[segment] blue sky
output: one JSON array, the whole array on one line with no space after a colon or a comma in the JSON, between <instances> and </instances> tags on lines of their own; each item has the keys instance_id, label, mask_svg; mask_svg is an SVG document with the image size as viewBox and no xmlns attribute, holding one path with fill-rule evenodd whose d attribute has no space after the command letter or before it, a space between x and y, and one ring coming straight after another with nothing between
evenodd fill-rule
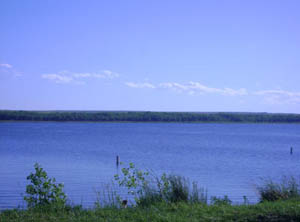
<instances>
[{"instance_id":1,"label":"blue sky","mask_svg":"<svg viewBox=\"0 0 300 222\"><path fill-rule=\"evenodd\" d=\"M161 111L232 111L300 113L300 0L251 0L245 1L223 0L171 0L118 0L100 1L42 0L1 0L0 5L0 109L47 110L138 110Z\"/></svg>"}]
</instances>

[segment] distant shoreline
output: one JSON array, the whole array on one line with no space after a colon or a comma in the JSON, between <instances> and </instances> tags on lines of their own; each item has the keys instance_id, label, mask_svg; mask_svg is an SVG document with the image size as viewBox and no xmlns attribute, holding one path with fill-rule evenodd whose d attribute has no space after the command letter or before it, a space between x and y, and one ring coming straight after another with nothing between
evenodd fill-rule
<instances>
[{"instance_id":1,"label":"distant shoreline","mask_svg":"<svg viewBox=\"0 0 300 222\"><path fill-rule=\"evenodd\" d=\"M300 123L300 114L265 113L243 113L239 112L235 113L231 112L176 112L157 112L135 111L24 111L0 110L0 122L26 122L94 122L109 123L113 122L122 123Z\"/></svg>"},{"instance_id":2,"label":"distant shoreline","mask_svg":"<svg viewBox=\"0 0 300 222\"><path fill-rule=\"evenodd\" d=\"M199 122L201 121L195 122L197 121L191 122L186 122L172 121L174 122L168 121L152 121L154 122L148 121L57 121L53 120L49 121L37 120L0 120L0 124L3 123L82 123L101 124L118 123L122 124L126 124L130 123L135 124L143 124L147 123L152 124L296 124L294 125L300 124L300 122L228 122L230 121L224 122Z\"/></svg>"}]
</instances>

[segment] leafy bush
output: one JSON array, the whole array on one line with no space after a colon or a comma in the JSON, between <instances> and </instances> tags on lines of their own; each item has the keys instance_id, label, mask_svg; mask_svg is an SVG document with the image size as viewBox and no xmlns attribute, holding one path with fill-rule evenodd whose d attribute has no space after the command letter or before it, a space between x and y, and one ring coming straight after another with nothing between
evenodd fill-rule
<instances>
[{"instance_id":1,"label":"leafy bush","mask_svg":"<svg viewBox=\"0 0 300 222\"><path fill-rule=\"evenodd\" d=\"M116 181L118 182L119 186L128 188L128 193L129 195L133 195L136 203L139 203L139 197L143 196L145 193L146 188L148 185L148 180L146 180L146 178L149 174L146 170L146 172L137 169L133 163L129 163L129 167L122 168L122 176L116 175L114 176Z\"/></svg>"},{"instance_id":2,"label":"leafy bush","mask_svg":"<svg viewBox=\"0 0 300 222\"><path fill-rule=\"evenodd\" d=\"M44 206L46 206L54 204L57 206L61 207L65 206L66 200L66 196L63 190L64 185L60 183L56 185L56 181L55 178L49 178L47 174L43 169L37 162L34 166L35 170L35 173L30 173L26 180L30 180L31 184L27 185L26 188L26 192L27 196L24 197L25 202L26 201L29 208Z\"/></svg>"},{"instance_id":3,"label":"leafy bush","mask_svg":"<svg viewBox=\"0 0 300 222\"><path fill-rule=\"evenodd\" d=\"M232 202L228 197L226 194L223 198L214 196L211 197L211 204L214 205L231 205L232 203Z\"/></svg>"},{"instance_id":4,"label":"leafy bush","mask_svg":"<svg viewBox=\"0 0 300 222\"><path fill-rule=\"evenodd\" d=\"M257 187L260 196L260 200L261 202L266 201L270 201L285 200L295 198L300 198L300 186L299 184L294 177L283 177L283 178L280 183L277 183L271 180L272 179L265 180L263 185Z\"/></svg>"}]
</instances>

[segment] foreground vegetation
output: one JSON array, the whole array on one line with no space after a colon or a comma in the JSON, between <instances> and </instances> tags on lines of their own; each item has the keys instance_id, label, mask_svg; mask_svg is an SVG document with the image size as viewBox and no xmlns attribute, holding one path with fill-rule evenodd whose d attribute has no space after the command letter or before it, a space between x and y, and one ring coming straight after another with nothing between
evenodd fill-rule
<instances>
[{"instance_id":1,"label":"foreground vegetation","mask_svg":"<svg viewBox=\"0 0 300 222\"><path fill-rule=\"evenodd\" d=\"M164 174L159 177L153 177L150 172L139 170L132 163L127 167L122 168L122 174L114 176L119 186L127 188L128 194L133 196L135 201L131 205L127 206L127 201L122 200L120 196L108 193L111 198L107 201L96 201L94 209L85 209L80 206L69 206L66 201L66 196L63 191L63 184L57 184L55 179L49 178L46 172L37 164L35 164L35 172L30 174L27 178L30 182L27 186L25 200L28 206L28 209L21 209L7 210L0 213L0 221L30 221L34 222L43 221L101 221L105 222L144 221L180 221L184 222L189 221L300 221L300 184L293 178L284 178L279 184L267 179L262 185L257 188L260 196L260 202L254 205L250 205L245 197L244 204L238 205L233 205L226 195L222 198L216 197L212 197L210 203L208 204L206 192L202 189L198 189L195 183L190 187L188 182L185 178L178 176Z\"/></svg>"},{"instance_id":2,"label":"foreground vegetation","mask_svg":"<svg viewBox=\"0 0 300 222\"><path fill-rule=\"evenodd\" d=\"M157 203L147 207L141 207L137 206L120 209L112 207L101 208L97 208L89 210L78 207L70 208L64 208L59 210L48 208L44 209L40 208L36 208L27 210L13 210L5 211L0 214L0 221L40 222L49 221L72 221L76 222L83 221L89 221L94 222L98 221L109 222L125 222L129 221L146 222L158 222L167 221L171 222L206 221L296 221L300 221L300 205L298 200L290 200L288 201L267 202L254 205L242 205L238 206L224 205L216 205L190 204L182 202L168 204L166 203Z\"/></svg>"},{"instance_id":3,"label":"foreground vegetation","mask_svg":"<svg viewBox=\"0 0 300 222\"><path fill-rule=\"evenodd\" d=\"M10 111L2 110L0 113L0 121L95 121L104 122L108 121L127 122L234 122L269 123L300 123L300 114L282 114L260 113L226 113L222 112L214 113L179 112L134 112L104 111L65 111Z\"/></svg>"}]
</instances>

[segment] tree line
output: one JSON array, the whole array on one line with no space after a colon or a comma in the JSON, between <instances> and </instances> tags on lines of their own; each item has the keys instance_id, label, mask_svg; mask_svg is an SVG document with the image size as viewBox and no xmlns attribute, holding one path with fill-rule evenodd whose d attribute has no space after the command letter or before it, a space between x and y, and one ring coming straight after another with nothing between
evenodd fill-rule
<instances>
[{"instance_id":1,"label":"tree line","mask_svg":"<svg viewBox=\"0 0 300 222\"><path fill-rule=\"evenodd\" d=\"M126 111L12 111L2 110L0 113L0 121L88 121L111 122L236 122L271 123L300 123L300 114L285 114L263 113L230 113L224 112L208 113L186 112L148 112Z\"/></svg>"}]
</instances>

